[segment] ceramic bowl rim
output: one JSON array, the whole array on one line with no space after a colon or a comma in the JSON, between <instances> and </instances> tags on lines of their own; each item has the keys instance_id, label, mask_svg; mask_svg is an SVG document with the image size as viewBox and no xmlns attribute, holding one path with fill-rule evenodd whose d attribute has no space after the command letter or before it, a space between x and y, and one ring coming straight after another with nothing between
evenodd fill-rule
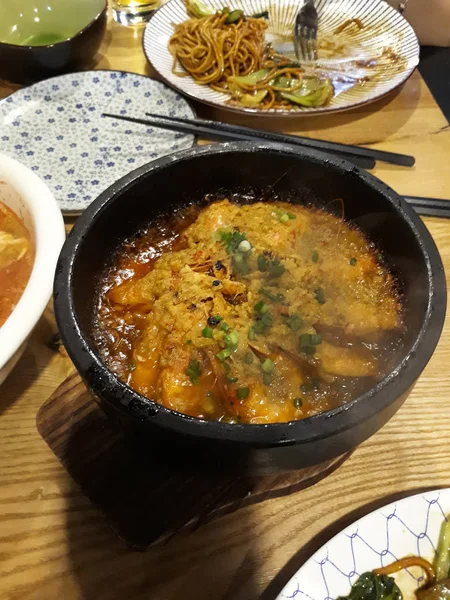
<instances>
[{"instance_id":1,"label":"ceramic bowl rim","mask_svg":"<svg viewBox=\"0 0 450 600\"><path fill-rule=\"evenodd\" d=\"M65 238L65 229L61 212L53 194L45 183L27 167L6 155L0 154L0 177L10 185L20 196L31 220L35 242L35 257L33 267L25 289L19 301L8 318L0 329L0 373L31 333L45 309L51 296L52 288L52 283L58 255Z\"/></svg>"},{"instance_id":2,"label":"ceramic bowl rim","mask_svg":"<svg viewBox=\"0 0 450 600\"><path fill-rule=\"evenodd\" d=\"M95 22L99 20L102 16L108 9L108 0L104 0L104 5L102 9L85 25L72 36L59 42L56 42L52 44L40 45L31 45L13 44L0 40L0 46L4 46L13 49L13 48L33 51L34 50L41 49L43 50L61 46L71 42L75 39L84 34Z\"/></svg>"},{"instance_id":3,"label":"ceramic bowl rim","mask_svg":"<svg viewBox=\"0 0 450 600\"><path fill-rule=\"evenodd\" d=\"M346 161L311 149L289 149L279 144L260 142L229 142L204 146L197 146L161 158L139 168L120 179L97 198L77 221L62 250L56 271L54 290L56 318L64 344L75 365L94 392L109 401L121 411L142 421L148 420L165 429L192 437L262 447L308 443L341 433L385 410L413 385L433 354L443 328L446 308L446 285L442 262L434 240L417 214L395 191L374 176ZM383 197L397 214L406 222L421 248L427 271L429 290L427 308L421 328L411 348L395 369L370 390L344 405L299 421L259 425L222 423L194 418L166 408L142 396L117 379L106 367L82 330L76 315L72 288L74 267L80 247L91 228L120 194L150 173L164 170L172 164L209 154L231 154L240 152L272 153L305 160L357 177Z\"/></svg>"}]
</instances>

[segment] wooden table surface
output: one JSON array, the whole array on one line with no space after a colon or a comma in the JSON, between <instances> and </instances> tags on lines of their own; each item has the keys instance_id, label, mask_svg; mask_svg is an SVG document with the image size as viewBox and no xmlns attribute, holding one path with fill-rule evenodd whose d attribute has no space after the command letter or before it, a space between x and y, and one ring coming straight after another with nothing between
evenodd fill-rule
<instances>
[{"instance_id":1,"label":"wooden table surface","mask_svg":"<svg viewBox=\"0 0 450 600\"><path fill-rule=\"evenodd\" d=\"M406 404L381 431L364 443L342 467L317 485L295 494L239 510L192 533L180 535L165 545L140 554L128 550L116 537L60 465L36 431L36 411L73 368L65 353L51 349L56 331L52 308L46 310L21 361L0 390L0 597L4 600L82 600L156 599L165 600L272 600L300 565L331 536L363 514L394 499L425 489L450 486L450 329L448 321L437 350ZM417 71L399 92L379 102L352 112L329 116L258 122L247 117L249 123L343 142L360 143L387 150L414 154L418 160L413 170L378 164L375 174L403 194L450 197L450 128ZM141 49L142 29L129 29L111 23L94 67L152 74ZM441 252L446 268L450 270L450 220L424 219ZM197 106L199 114L240 122L237 117ZM15 89L0 81L0 98Z\"/></svg>"}]
</instances>

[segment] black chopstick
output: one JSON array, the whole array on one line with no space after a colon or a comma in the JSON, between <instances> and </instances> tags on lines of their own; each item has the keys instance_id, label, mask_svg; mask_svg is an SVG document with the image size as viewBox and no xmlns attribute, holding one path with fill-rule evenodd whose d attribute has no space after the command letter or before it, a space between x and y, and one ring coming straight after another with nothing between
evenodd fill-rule
<instances>
[{"instance_id":1,"label":"black chopstick","mask_svg":"<svg viewBox=\"0 0 450 600\"><path fill-rule=\"evenodd\" d=\"M239 133L238 129L231 131L217 129L209 124L216 125L215 121L204 121L209 125L203 125L201 120L178 120L167 117L157 116L147 119L134 118L123 115L115 115L107 113L103 113L104 117L114 118L139 124L158 127L184 133L189 133L200 136L206 137L212 140L241 140L252 141L256 140L265 141L276 141L292 148L302 146L315 147L311 144L293 143L291 140L285 141L279 139L273 140L269 136L259 137L254 133L259 131L248 128L243 128ZM350 161L365 169L371 169L375 167L375 162L374 158L358 155L354 155L352 150L322 150L323 151L335 154ZM297 140L296 136L285 136ZM218 125L226 125L222 123Z\"/></svg>"},{"instance_id":2,"label":"black chopstick","mask_svg":"<svg viewBox=\"0 0 450 600\"><path fill-rule=\"evenodd\" d=\"M404 199L413 207L416 212L422 216L430 216L444 218L450 218L450 200L432 198L404 196Z\"/></svg>"},{"instance_id":3,"label":"black chopstick","mask_svg":"<svg viewBox=\"0 0 450 600\"><path fill-rule=\"evenodd\" d=\"M249 135L254 138L283 143L287 143L309 147L334 153L341 153L370 158L393 164L410 167L415 164L415 159L413 156L367 148L353 145L308 138L296 135L275 133L267 130L255 129L244 126L235 125L208 120L198 119L187 119L146 113L146 116L156 119L161 119L182 124L189 123L194 123L200 126L211 128L224 133L237 133Z\"/></svg>"}]
</instances>

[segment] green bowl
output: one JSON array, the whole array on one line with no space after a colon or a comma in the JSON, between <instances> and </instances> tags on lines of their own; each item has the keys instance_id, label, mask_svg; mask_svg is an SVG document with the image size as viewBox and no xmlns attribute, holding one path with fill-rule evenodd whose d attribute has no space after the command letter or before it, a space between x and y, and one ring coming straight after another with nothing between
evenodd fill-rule
<instances>
[{"instance_id":1,"label":"green bowl","mask_svg":"<svg viewBox=\"0 0 450 600\"><path fill-rule=\"evenodd\" d=\"M7 0L0 3L0 78L20 83L30 83L65 72L79 68L90 61L95 54L101 42L105 30L107 17L107 0Z\"/></svg>"}]
</instances>

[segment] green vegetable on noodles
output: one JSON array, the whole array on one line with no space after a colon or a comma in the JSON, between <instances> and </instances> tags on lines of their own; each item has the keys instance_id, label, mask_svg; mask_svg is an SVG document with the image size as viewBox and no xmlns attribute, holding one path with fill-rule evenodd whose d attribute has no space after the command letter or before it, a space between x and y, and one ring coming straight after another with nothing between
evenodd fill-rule
<instances>
[{"instance_id":1,"label":"green vegetable on noodles","mask_svg":"<svg viewBox=\"0 0 450 600\"><path fill-rule=\"evenodd\" d=\"M269 13L266 9L266 11L263 11L252 15L251 14L252 18L258 19L256 18L262 18L269 19Z\"/></svg>"},{"instance_id":2,"label":"green vegetable on noodles","mask_svg":"<svg viewBox=\"0 0 450 600\"><path fill-rule=\"evenodd\" d=\"M437 554L435 566L436 574L436 581L450 577L450 519L448 516L442 526L437 550Z\"/></svg>"},{"instance_id":3,"label":"green vegetable on noodles","mask_svg":"<svg viewBox=\"0 0 450 600\"><path fill-rule=\"evenodd\" d=\"M200 18L209 16L214 13L200 0L186 0L186 6L188 11L193 17Z\"/></svg>"},{"instance_id":4,"label":"green vegetable on noodles","mask_svg":"<svg viewBox=\"0 0 450 600\"><path fill-rule=\"evenodd\" d=\"M317 263L319 259L319 253L316 251L314 251L311 258L312 260L312 262Z\"/></svg>"},{"instance_id":5,"label":"green vegetable on noodles","mask_svg":"<svg viewBox=\"0 0 450 600\"><path fill-rule=\"evenodd\" d=\"M228 325L229 324L224 321L221 326L220 329L225 332L227 332L232 328Z\"/></svg>"},{"instance_id":6,"label":"green vegetable on noodles","mask_svg":"<svg viewBox=\"0 0 450 600\"><path fill-rule=\"evenodd\" d=\"M206 327L202 330L202 336L206 338L212 338L213 336L213 330L210 326Z\"/></svg>"},{"instance_id":7,"label":"green vegetable on noodles","mask_svg":"<svg viewBox=\"0 0 450 600\"><path fill-rule=\"evenodd\" d=\"M355 266L357 262L357 259L353 257L351 259L350 257L349 263L351 266Z\"/></svg>"},{"instance_id":8,"label":"green vegetable on noodles","mask_svg":"<svg viewBox=\"0 0 450 600\"><path fill-rule=\"evenodd\" d=\"M231 24L236 23L243 18L244 18L244 14L242 10L237 9L230 12L229 13L225 21L226 24Z\"/></svg>"},{"instance_id":9,"label":"green vegetable on noodles","mask_svg":"<svg viewBox=\"0 0 450 600\"><path fill-rule=\"evenodd\" d=\"M314 78L305 78L302 87L291 92L280 92L281 97L288 100L293 103L308 107L318 107L327 103L333 94L333 87L331 83L328 79L323 81L312 79Z\"/></svg>"},{"instance_id":10,"label":"green vegetable on noodles","mask_svg":"<svg viewBox=\"0 0 450 600\"><path fill-rule=\"evenodd\" d=\"M269 90L259 90L253 94L247 93L243 94L239 99L239 102L245 106L251 107L256 106L261 103L267 94Z\"/></svg>"},{"instance_id":11,"label":"green vegetable on noodles","mask_svg":"<svg viewBox=\"0 0 450 600\"><path fill-rule=\"evenodd\" d=\"M248 75L242 76L232 76L228 77L228 82L239 84L243 84L245 86L251 86L255 85L266 78L269 73L269 69L262 69L252 73Z\"/></svg>"}]
</instances>

